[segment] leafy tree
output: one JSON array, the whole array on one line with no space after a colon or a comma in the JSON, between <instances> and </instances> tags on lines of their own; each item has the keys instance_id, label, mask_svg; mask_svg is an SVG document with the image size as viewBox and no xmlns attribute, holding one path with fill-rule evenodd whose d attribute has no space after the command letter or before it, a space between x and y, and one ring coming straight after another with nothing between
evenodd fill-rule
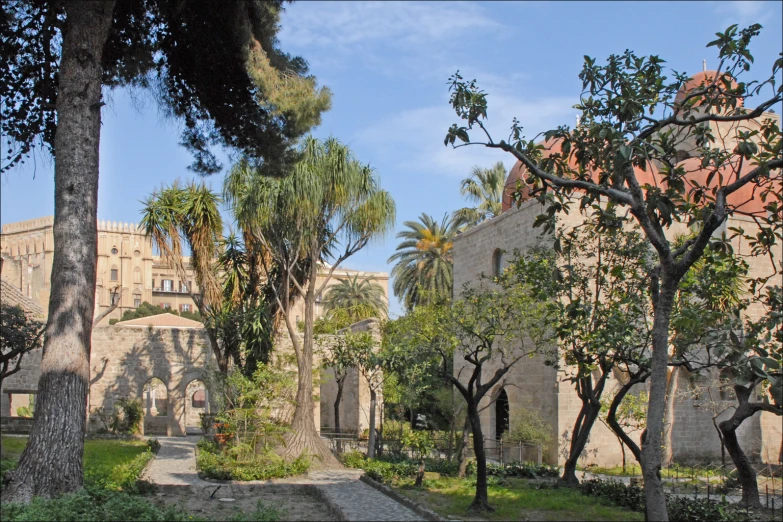
<instances>
[{"instance_id":1,"label":"leafy tree","mask_svg":"<svg viewBox=\"0 0 783 522\"><path fill-rule=\"evenodd\" d=\"M359 280L358 274L351 278L344 279L329 288L324 300L324 307L328 315L338 309L344 310L353 323L370 317L385 318L387 305L382 287L369 278Z\"/></svg>"},{"instance_id":2,"label":"leafy tree","mask_svg":"<svg viewBox=\"0 0 783 522\"><path fill-rule=\"evenodd\" d=\"M527 407L516 407L514 413L514 419L511 424L508 436L509 440L538 445L547 445L551 440L551 426L545 421L537 410Z\"/></svg>"},{"instance_id":3,"label":"leafy tree","mask_svg":"<svg viewBox=\"0 0 783 522\"><path fill-rule=\"evenodd\" d=\"M89 375L89 359L97 263L97 206L102 87L130 86L153 89L164 112L184 122L182 143L195 154L193 169L212 174L220 169L208 146L220 145L282 165L295 159L290 143L307 132L329 106L329 91L318 90L303 59L288 55L279 48L276 36L282 3L257 0L231 3L216 11L211 2L190 2L185 10L181 2L166 0L116 2L109 0L48 2L41 0L12 0L2 3L0 38L3 59L0 65L0 116L3 122L4 143L2 173L22 162L36 147L54 156L55 178L54 252L49 310L35 420L27 446L2 492L3 500L30 501L34 495L52 497L83 487L82 457Z\"/></svg>"},{"instance_id":4,"label":"leafy tree","mask_svg":"<svg viewBox=\"0 0 783 522\"><path fill-rule=\"evenodd\" d=\"M354 158L348 148L332 137L322 142L309 136L300 147L301 160L295 165L290 175L280 178L270 178L267 163L255 166L244 160L234 166L226 181L225 192L245 237L262 246L268 257L261 260L264 273L268 280L273 280L273 269L279 270L279 283L273 286L272 293L284 319L297 359L299 378L295 412L291 431L286 436L284 454L293 458L305 452L326 462L335 462L334 457L318 435L313 418L312 376L315 302L341 263L366 246L369 241L386 233L394 222L395 206L389 194L380 188L378 178L371 169ZM304 302L304 337L300 340L292 313L292 297L300 297ZM318 263L332 258L331 267L318 279Z\"/></svg>"},{"instance_id":5,"label":"leafy tree","mask_svg":"<svg viewBox=\"0 0 783 522\"><path fill-rule=\"evenodd\" d=\"M537 347L529 342L530 337L536 339L543 335L542 325L543 307L533 296L532 289L504 276L494 280L497 284L487 285L485 281L475 287L465 287L450 308L442 303L419 305L403 317L394 322L394 331L389 333L388 343L399 351L415 354L414 364L436 368L435 372L453 385L467 403L467 413L473 438L473 447L476 460L476 495L469 509L479 511L493 511L488 501L486 456L480 418L480 403L487 393L501 383L508 371L523 357L538 352ZM452 366L452 361L464 361L459 370Z\"/></svg>"},{"instance_id":6,"label":"leafy tree","mask_svg":"<svg viewBox=\"0 0 783 522\"><path fill-rule=\"evenodd\" d=\"M33 350L41 348L42 344L43 324L26 314L21 307L1 303L0 308L0 385L5 378L18 372L21 368L21 363L24 356Z\"/></svg>"},{"instance_id":7,"label":"leafy tree","mask_svg":"<svg viewBox=\"0 0 783 522\"><path fill-rule=\"evenodd\" d=\"M167 310L161 307L162 306L153 305L146 301L143 301L137 309L130 310L126 310L118 322L126 321L146 317L163 314L164 313L171 313L186 318L198 321L203 321L199 312L182 312L181 314L176 310Z\"/></svg>"},{"instance_id":8,"label":"leafy tree","mask_svg":"<svg viewBox=\"0 0 783 522\"><path fill-rule=\"evenodd\" d=\"M552 227L555 214L577 205L582 210L602 200L608 204L600 210L603 222L610 224L625 212L640 225L659 260L649 272L654 318L647 436L643 445L642 457L647 517L652 520L668 520L663 484L659 478L671 315L678 286L693 264L700 258L717 230L731 214L751 214L757 225L749 232L739 228L731 232L748 240L754 254L766 254L776 249L783 220L783 192L781 188L781 131L773 118L758 120L764 112L783 100L783 87L775 84L783 59L776 60L766 81L746 82L742 79L753 63L749 45L762 27L755 23L742 31L734 24L707 45L718 49L719 63L717 71L683 90L689 76L675 72L667 78L659 56L638 56L631 51L609 57L605 66L586 56L582 72L583 94L577 108L581 113L581 124L572 130L565 126L546 132L544 145L525 138L516 119L508 141L494 141L484 124L487 114L487 97L474 81L467 82L457 73L452 78L451 104L465 125L451 125L444 143L480 144L512 154L528 171L527 183L537 188L534 193L548 208L537 222ZM664 232L675 222L686 222L697 227L698 234L676 248ZM718 123L731 128L732 146L728 147L715 136ZM743 209L748 194L763 202L763 209ZM774 92L751 109L745 107L767 87ZM473 142L470 133L477 128L487 139Z\"/></svg>"},{"instance_id":9,"label":"leafy tree","mask_svg":"<svg viewBox=\"0 0 783 522\"><path fill-rule=\"evenodd\" d=\"M426 303L432 300L450 299L452 294L453 276L452 246L454 237L462 225L462 221L456 216L444 216L440 224L427 214L422 214L419 218L419 222L405 220L404 225L408 229L398 233L396 238L404 240L398 245L395 253L388 259L388 263L395 263L391 274L394 280L393 287L394 294L403 300L406 309L411 310L414 306Z\"/></svg>"},{"instance_id":10,"label":"leafy tree","mask_svg":"<svg viewBox=\"0 0 783 522\"><path fill-rule=\"evenodd\" d=\"M551 333L539 340L557 347L568 370L566 378L572 383L581 402L581 407L572 430L568 455L561 480L569 484L579 484L575 474L578 461L586 446L591 430L600 413L602 396L616 363L616 357L630 350L638 351L647 347L649 339L645 321L646 245L638 232L618 230L600 235L594 223L588 222L566 230L558 229L555 238L555 252L536 250L526 256L517 257L507 269L508 275L520 284L534 289L536 298L542 300L547 311L546 321Z\"/></svg>"},{"instance_id":11,"label":"leafy tree","mask_svg":"<svg viewBox=\"0 0 783 522\"><path fill-rule=\"evenodd\" d=\"M506 178L506 169L502 162L498 162L490 168L473 167L470 176L462 180L460 191L461 195L466 196L468 200L476 205L475 207L464 207L455 213L460 220L469 226L475 225L483 221L500 215L501 211Z\"/></svg>"},{"instance_id":12,"label":"leafy tree","mask_svg":"<svg viewBox=\"0 0 783 522\"><path fill-rule=\"evenodd\" d=\"M783 289L777 285L768 288L762 300L766 312L759 320L747 319L745 334L742 339L731 331L734 350L726 359L732 364L724 366L733 378L733 386L737 403L731 417L719 423L722 440L736 467L743 494L743 502L752 507L761 507L756 473L739 443L736 432L744 421L761 411L766 411L779 416L783 415L783 326ZM763 386L760 394L758 387Z\"/></svg>"},{"instance_id":13,"label":"leafy tree","mask_svg":"<svg viewBox=\"0 0 783 522\"><path fill-rule=\"evenodd\" d=\"M330 369L333 371L335 382L337 386L337 393L333 404L334 420L334 429L338 436L341 432L340 411L340 406L344 390L344 386L350 369L354 368L356 364L356 356L354 352L352 344L346 336L342 335L338 335L328 340L324 340L319 343L323 348L322 359L321 357L323 369ZM337 451L342 452L342 442L338 438Z\"/></svg>"}]
</instances>

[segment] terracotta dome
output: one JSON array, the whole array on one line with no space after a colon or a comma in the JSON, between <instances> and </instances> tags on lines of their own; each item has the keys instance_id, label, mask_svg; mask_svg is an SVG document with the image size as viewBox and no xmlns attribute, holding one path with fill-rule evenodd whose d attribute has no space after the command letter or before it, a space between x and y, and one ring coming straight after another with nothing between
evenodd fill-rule
<instances>
[{"instance_id":1,"label":"terracotta dome","mask_svg":"<svg viewBox=\"0 0 783 522\"><path fill-rule=\"evenodd\" d=\"M690 92L694 89L708 85L715 79L717 72L718 71L713 70L709 71L702 71L695 74L687 81L681 87L675 98L675 104L681 103ZM722 73L726 76L730 76L732 88L736 88L738 84L737 84L736 80L727 73ZM738 106L742 106L744 101L741 97L738 102Z\"/></svg>"}]
</instances>

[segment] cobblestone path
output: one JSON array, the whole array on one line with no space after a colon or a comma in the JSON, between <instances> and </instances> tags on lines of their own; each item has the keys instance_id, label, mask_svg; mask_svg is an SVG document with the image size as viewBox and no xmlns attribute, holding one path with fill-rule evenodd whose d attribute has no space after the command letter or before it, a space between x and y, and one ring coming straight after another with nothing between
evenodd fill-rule
<instances>
[{"instance_id":1,"label":"cobblestone path","mask_svg":"<svg viewBox=\"0 0 783 522\"><path fill-rule=\"evenodd\" d=\"M145 478L165 489L168 486L191 486L194 493L206 495L214 494L217 487L220 486L219 496L229 496L234 489L256 488L263 485L280 484L290 484L311 485L317 488L321 496L343 520L350 521L421 521L426 519L410 509L372 487L360 481L362 470L348 469L314 471L302 477L264 481L233 482L221 484L201 479L197 476L195 458L195 445L200 437L160 437L161 448L145 474Z\"/></svg>"}]
</instances>

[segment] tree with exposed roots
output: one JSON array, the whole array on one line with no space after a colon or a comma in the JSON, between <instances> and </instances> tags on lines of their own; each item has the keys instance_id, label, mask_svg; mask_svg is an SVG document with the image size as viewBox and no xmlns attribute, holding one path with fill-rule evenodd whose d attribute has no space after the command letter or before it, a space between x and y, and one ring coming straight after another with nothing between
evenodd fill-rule
<instances>
[{"instance_id":1,"label":"tree with exposed roots","mask_svg":"<svg viewBox=\"0 0 783 522\"><path fill-rule=\"evenodd\" d=\"M583 94L575 108L581 112L579 124L573 130L565 126L544 133L544 143L526 140L516 119L508 140L494 141L486 126L487 98L475 81L466 81L457 73L451 79L451 104L465 125L451 125L444 143L457 147L478 145L509 152L526 170L529 177L516 183L519 197L535 196L548 207L537 223L553 228L556 214L577 205L580 210L598 207L601 221L607 225L630 218L637 222L657 254L657 264L649 271L651 299L654 313L647 434L640 451L648 520L669 520L660 473L671 315L679 284L729 216L744 214L755 220L755 231L731 230L748 241L755 255L770 255L778 250L783 219L781 132L776 119L764 113L783 100L783 88L774 81L783 66L783 57L775 61L769 77L761 82L742 80L754 61L749 46L762 27L758 23L740 31L734 24L707 45L718 49L718 69L693 78L678 72L667 78L659 56L638 56L631 51L609 57L605 66L586 56L582 72ZM665 233L674 222L691 224L699 232L679 246ZM470 137L478 130L485 139L475 141ZM754 109L746 107L752 99L761 99Z\"/></svg>"},{"instance_id":2,"label":"tree with exposed roots","mask_svg":"<svg viewBox=\"0 0 783 522\"><path fill-rule=\"evenodd\" d=\"M300 158L287 177L271 178L267 169L276 168L266 163L255 165L244 159L234 166L226 180L224 192L244 235L263 247L269 256L263 263L263 269L268 279L272 278L274 269L280 272L279 284L273 287L274 298L278 304L296 356L298 371L297 403L290 431L285 436L282 455L293 458L306 453L320 460L322 465L337 465L336 461L325 443L320 439L315 426L313 410L313 359L315 302L340 264L366 246L370 240L381 237L389 231L395 220L395 205L389 194L380 187L378 177L371 168L355 159L347 147L333 137L323 141L308 136L299 148ZM292 293L304 302L304 334L300 341L292 307ZM327 269L318 278L320 267Z\"/></svg>"},{"instance_id":3,"label":"tree with exposed roots","mask_svg":"<svg viewBox=\"0 0 783 522\"><path fill-rule=\"evenodd\" d=\"M16 469L4 476L3 501L30 501L34 495L53 497L83 487L82 459L90 369L89 364L97 263L97 207L102 88L127 86L150 89L166 114L183 122L183 143L194 155L194 170L213 174L221 169L209 146L220 145L285 166L295 159L291 143L319 122L321 112L329 107L329 91L318 90L303 60L280 51L276 37L282 2L253 0L231 2L216 10L211 2L179 2L170 0L112 1L62 0L4 0L0 17L0 118L3 122L2 173L23 162L37 149L54 156L54 251L49 308L34 421L30 437Z\"/></svg>"}]
</instances>

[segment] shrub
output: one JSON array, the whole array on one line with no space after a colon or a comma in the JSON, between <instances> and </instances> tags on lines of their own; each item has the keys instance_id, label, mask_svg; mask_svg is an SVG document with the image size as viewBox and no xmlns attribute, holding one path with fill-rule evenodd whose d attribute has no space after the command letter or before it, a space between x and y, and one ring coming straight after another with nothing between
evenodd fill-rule
<instances>
[{"instance_id":1,"label":"shrub","mask_svg":"<svg viewBox=\"0 0 783 522\"><path fill-rule=\"evenodd\" d=\"M745 522L751 520L752 513L737 505L732 505L705 499L695 499L667 494L667 506L670 520L680 522ZM613 504L636 511L643 512L645 508L645 497L642 488L634 485L628 486L618 481L586 480L580 486L580 490L585 494L601 498Z\"/></svg>"},{"instance_id":2,"label":"shrub","mask_svg":"<svg viewBox=\"0 0 783 522\"><path fill-rule=\"evenodd\" d=\"M511 425L508 437L509 440L523 443L545 445L551 441L551 435L552 431L551 427L542 417L538 411L521 407L514 412L514 419Z\"/></svg>"},{"instance_id":3,"label":"shrub","mask_svg":"<svg viewBox=\"0 0 783 522\"><path fill-rule=\"evenodd\" d=\"M15 522L28 521L55 521L70 522L83 521L87 522L132 520L139 521L178 521L195 520L180 508L174 506L159 508L144 498L121 492L94 490L87 489L53 499L34 498L30 504L6 503L2 504L2 515L3 521Z\"/></svg>"},{"instance_id":4,"label":"shrub","mask_svg":"<svg viewBox=\"0 0 783 522\"><path fill-rule=\"evenodd\" d=\"M220 452L208 443L200 443L200 449L197 459L197 467L199 474L205 477L220 480L238 480L242 481L257 480L265 480L303 474L309 470L311 460L305 455L300 456L292 462L286 462L269 454L250 462L237 462L232 456Z\"/></svg>"},{"instance_id":5,"label":"shrub","mask_svg":"<svg viewBox=\"0 0 783 522\"><path fill-rule=\"evenodd\" d=\"M558 477L560 473L559 468L555 466L531 464L525 463L511 463L507 465L501 465L487 464L487 472L488 476L508 477L519 478L551 478ZM475 472L475 468L473 468L473 473Z\"/></svg>"},{"instance_id":6,"label":"shrub","mask_svg":"<svg viewBox=\"0 0 783 522\"><path fill-rule=\"evenodd\" d=\"M157 454L161 447L161 445L159 441L155 438L151 438L146 441L146 443L149 449L152 453Z\"/></svg>"}]
</instances>

